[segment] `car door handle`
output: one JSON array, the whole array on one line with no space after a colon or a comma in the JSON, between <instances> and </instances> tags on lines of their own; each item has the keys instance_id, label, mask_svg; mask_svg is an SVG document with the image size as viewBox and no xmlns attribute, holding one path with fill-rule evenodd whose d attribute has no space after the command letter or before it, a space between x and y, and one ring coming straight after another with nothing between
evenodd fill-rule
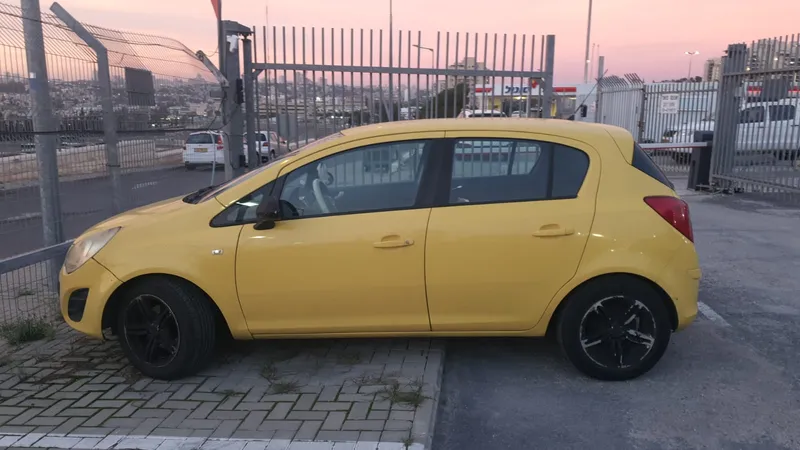
<instances>
[{"instance_id":1,"label":"car door handle","mask_svg":"<svg viewBox=\"0 0 800 450\"><path fill-rule=\"evenodd\" d=\"M385 249L390 248L397 248L410 246L414 244L414 241L409 239L403 240L398 239L396 240L388 240L376 242L373 244L375 248Z\"/></svg>"},{"instance_id":2,"label":"car door handle","mask_svg":"<svg viewBox=\"0 0 800 450\"><path fill-rule=\"evenodd\" d=\"M539 230L533 233L533 236L538 237L553 237L566 236L574 234L574 229L569 227L563 227L559 225L551 224L553 225L546 225L542 226Z\"/></svg>"}]
</instances>

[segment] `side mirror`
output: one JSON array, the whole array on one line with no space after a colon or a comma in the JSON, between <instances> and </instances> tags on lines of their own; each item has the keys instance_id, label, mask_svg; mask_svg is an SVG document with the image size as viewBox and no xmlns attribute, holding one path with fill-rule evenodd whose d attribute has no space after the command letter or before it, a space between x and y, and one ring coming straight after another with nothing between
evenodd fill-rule
<instances>
[{"instance_id":1,"label":"side mirror","mask_svg":"<svg viewBox=\"0 0 800 450\"><path fill-rule=\"evenodd\" d=\"M275 228L275 222L280 219L280 213L279 200L273 196L268 196L262 200L257 209L256 216L257 221L254 227L257 230L267 230Z\"/></svg>"}]
</instances>

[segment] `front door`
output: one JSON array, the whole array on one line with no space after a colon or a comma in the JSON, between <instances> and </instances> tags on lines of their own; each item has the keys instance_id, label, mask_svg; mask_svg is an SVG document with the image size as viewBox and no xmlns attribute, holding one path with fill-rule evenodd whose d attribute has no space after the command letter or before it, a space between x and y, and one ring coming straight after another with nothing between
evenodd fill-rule
<instances>
[{"instance_id":1,"label":"front door","mask_svg":"<svg viewBox=\"0 0 800 450\"><path fill-rule=\"evenodd\" d=\"M421 191L431 151L433 132L413 140L367 144L351 149L330 149L291 164L282 170L277 183L283 216L272 230L257 230L251 225L244 225L240 238L237 256L236 276L239 299L250 330L257 335L279 334L417 332L430 330L425 289L424 260L427 224L431 211ZM372 153L392 155L391 161L367 167L365 163L374 163Z\"/></svg>"},{"instance_id":2,"label":"front door","mask_svg":"<svg viewBox=\"0 0 800 450\"><path fill-rule=\"evenodd\" d=\"M514 139L495 138L477 133L455 135L450 193L447 205L433 208L429 222L426 255L426 277L432 331L516 331L530 329L535 325L556 293L576 272L592 225L595 195L599 179L599 160L593 148L571 140L523 134Z\"/></svg>"}]
</instances>

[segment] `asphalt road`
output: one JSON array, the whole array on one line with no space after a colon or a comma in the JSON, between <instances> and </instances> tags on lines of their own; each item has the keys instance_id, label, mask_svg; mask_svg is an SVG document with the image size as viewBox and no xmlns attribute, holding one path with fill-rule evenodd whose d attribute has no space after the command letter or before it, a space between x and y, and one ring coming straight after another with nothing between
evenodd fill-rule
<instances>
[{"instance_id":1,"label":"asphalt road","mask_svg":"<svg viewBox=\"0 0 800 450\"><path fill-rule=\"evenodd\" d=\"M800 359L798 354L800 311L800 239L797 233L800 211L744 199L686 196L690 203L697 246L704 274L699 298L708 308L689 329L674 335L666 355L652 371L639 379L620 383L599 382L582 376L563 359L556 345L548 341L525 339L468 339L448 341L443 385L433 445L434 450L540 449L800 449Z\"/></svg>"},{"instance_id":2,"label":"asphalt road","mask_svg":"<svg viewBox=\"0 0 800 450\"><path fill-rule=\"evenodd\" d=\"M43 237L38 186L33 187L6 191L0 191L0 259L42 247ZM59 185L62 210L64 218L63 226L66 239L75 237L92 225L113 215L113 209L110 182L110 178L96 178L78 181L64 182ZM211 181L211 170L186 171L183 167L169 169L153 170L130 173L122 177L125 208L129 209L187 193L208 185ZM216 183L224 181L224 175L219 169L216 173Z\"/></svg>"}]
</instances>

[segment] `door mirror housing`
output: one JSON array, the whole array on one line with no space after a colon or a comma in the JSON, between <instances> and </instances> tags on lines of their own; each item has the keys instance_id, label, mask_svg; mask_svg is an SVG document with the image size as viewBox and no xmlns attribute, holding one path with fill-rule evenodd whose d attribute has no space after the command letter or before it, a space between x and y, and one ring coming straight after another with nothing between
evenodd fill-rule
<instances>
[{"instance_id":1,"label":"door mirror housing","mask_svg":"<svg viewBox=\"0 0 800 450\"><path fill-rule=\"evenodd\" d=\"M279 200L273 196L266 196L260 203L256 212L256 217L257 221L254 228L258 230L266 230L274 228L276 221L280 220L280 211Z\"/></svg>"}]
</instances>

